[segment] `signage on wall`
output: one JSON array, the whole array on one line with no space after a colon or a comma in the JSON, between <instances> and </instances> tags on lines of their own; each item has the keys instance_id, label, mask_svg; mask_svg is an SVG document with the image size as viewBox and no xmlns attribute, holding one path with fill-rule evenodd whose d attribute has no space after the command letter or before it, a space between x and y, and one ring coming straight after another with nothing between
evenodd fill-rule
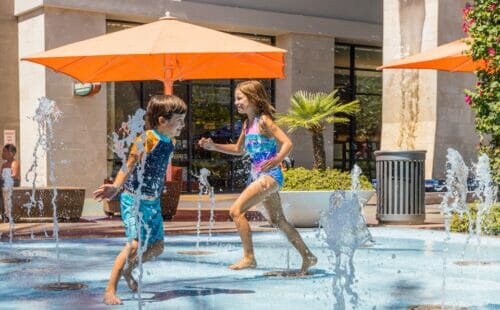
<instances>
[{"instance_id":1,"label":"signage on wall","mask_svg":"<svg viewBox=\"0 0 500 310\"><path fill-rule=\"evenodd\" d=\"M16 131L14 130L4 130L4 145L6 144L10 144L15 145L16 143Z\"/></svg>"},{"instance_id":2,"label":"signage on wall","mask_svg":"<svg viewBox=\"0 0 500 310\"><path fill-rule=\"evenodd\" d=\"M92 96L96 94L100 91L101 87L101 83L74 83L74 95L77 96Z\"/></svg>"}]
</instances>

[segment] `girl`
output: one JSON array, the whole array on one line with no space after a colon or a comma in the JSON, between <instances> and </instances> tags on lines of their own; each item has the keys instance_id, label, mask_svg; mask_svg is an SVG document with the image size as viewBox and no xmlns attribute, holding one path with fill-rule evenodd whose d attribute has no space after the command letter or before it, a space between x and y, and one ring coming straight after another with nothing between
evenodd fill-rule
<instances>
[{"instance_id":1,"label":"girl","mask_svg":"<svg viewBox=\"0 0 500 310\"><path fill-rule=\"evenodd\" d=\"M252 182L241 194L230 208L230 215L235 223L240 235L243 246L243 258L238 262L228 267L232 269L237 270L256 267L256 262L254 254L250 226L244 212L261 201L270 216L270 221L283 232L302 257L301 274L307 274L308 268L316 264L317 259L310 251L295 228L286 221L278 192L284 181L283 175L279 166L292 148L292 143L288 136L274 123L273 118L274 110L267 96L264 86L259 81L247 81L237 85L235 92L235 105L239 113L245 115L246 117L240 136L236 144L216 144L209 138L203 138L198 142L202 148L234 155L243 155L245 151L249 153L252 164ZM277 141L282 146L277 153Z\"/></svg>"}]
</instances>

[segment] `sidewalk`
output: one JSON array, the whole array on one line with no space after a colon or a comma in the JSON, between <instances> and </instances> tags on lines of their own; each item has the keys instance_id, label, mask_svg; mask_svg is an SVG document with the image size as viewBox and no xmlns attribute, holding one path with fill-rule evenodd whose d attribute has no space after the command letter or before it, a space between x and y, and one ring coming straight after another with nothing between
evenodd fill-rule
<instances>
[{"instance_id":1,"label":"sidewalk","mask_svg":"<svg viewBox=\"0 0 500 310\"><path fill-rule=\"evenodd\" d=\"M80 222L71 222L63 221L58 224L60 238L92 238L125 237L124 230L120 216L109 217L104 214L101 204L92 199L87 199ZM198 204L201 208L201 233L209 233L210 207L211 203L205 194L200 200L199 195L182 195L177 212L172 221L164 222L165 235L186 234L196 233L196 226L198 214ZM33 238L40 239L52 239L53 222L51 218L31 219L15 223L14 239L29 239ZM217 194L214 212L215 223L211 229L211 233L218 233L237 232L229 216L229 208L239 194ZM444 220L439 210L439 205L426 205L426 223L419 225L382 225L426 229L444 229ZM258 211L253 208L247 214L253 231L275 231ZM371 200L364 210L365 220L369 226L380 226L376 218L376 207ZM9 240L9 223L1 223L0 228L0 241Z\"/></svg>"}]
</instances>

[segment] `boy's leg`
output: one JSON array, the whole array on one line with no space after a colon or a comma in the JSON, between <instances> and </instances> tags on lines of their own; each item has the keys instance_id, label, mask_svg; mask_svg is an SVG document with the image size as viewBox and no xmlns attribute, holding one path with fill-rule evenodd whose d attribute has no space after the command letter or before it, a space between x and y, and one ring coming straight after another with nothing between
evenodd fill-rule
<instances>
[{"instance_id":1,"label":"boy's leg","mask_svg":"<svg viewBox=\"0 0 500 310\"><path fill-rule=\"evenodd\" d=\"M137 241L132 239L132 244L128 243L124 246L123 250L119 253L115 260L107 287L104 293L103 300L105 304L120 304L122 303L116 294L117 284L128 256L134 256L137 249Z\"/></svg>"},{"instance_id":2,"label":"boy's leg","mask_svg":"<svg viewBox=\"0 0 500 310\"><path fill-rule=\"evenodd\" d=\"M231 207L230 214L239 232L243 247L244 252L243 257L239 262L229 266L230 269L238 270L248 268L256 268L256 263L253 250L253 246L250 226L244 214L250 208L261 201L267 196L278 189L278 186L272 177L266 176L262 176L253 182L244 190Z\"/></svg>"},{"instance_id":3,"label":"boy's leg","mask_svg":"<svg viewBox=\"0 0 500 310\"><path fill-rule=\"evenodd\" d=\"M271 222L281 230L285 233L289 241L297 250L302 257L303 262L301 268L301 273L306 274L309 268L317 263L317 258L312 253L306 245L298 232L295 227L288 223L284 215L282 207L280 198L278 192L276 192L269 195L262 203L266 209L270 217Z\"/></svg>"},{"instance_id":4,"label":"boy's leg","mask_svg":"<svg viewBox=\"0 0 500 310\"><path fill-rule=\"evenodd\" d=\"M146 249L142 254L142 263L146 262L159 255L163 252L164 244L163 237L164 239L163 223L163 219L161 215L161 207L159 201L142 201L141 204L142 219L141 232L142 242L147 242L149 243ZM133 278L132 273L133 269L137 266L138 260L137 254L130 258L127 266L123 272L123 275L129 287L132 291L137 291L138 287L137 281Z\"/></svg>"},{"instance_id":5,"label":"boy's leg","mask_svg":"<svg viewBox=\"0 0 500 310\"><path fill-rule=\"evenodd\" d=\"M155 257L159 256L163 252L164 244L164 240L158 240L154 242L154 243L147 247L146 251L142 255L142 262L146 262L149 261ZM131 282L135 282L131 275L133 270L137 266L138 260L137 254L132 257L130 257L127 266L123 271L123 274L128 283L130 288L134 290L129 283L130 280L127 278L131 278ZM135 286L135 290L137 289Z\"/></svg>"}]
</instances>

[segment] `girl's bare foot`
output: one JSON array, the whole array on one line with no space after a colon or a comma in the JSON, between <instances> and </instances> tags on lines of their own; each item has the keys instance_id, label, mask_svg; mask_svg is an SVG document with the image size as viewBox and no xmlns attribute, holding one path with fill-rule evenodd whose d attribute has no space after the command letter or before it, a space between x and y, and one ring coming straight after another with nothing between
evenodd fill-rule
<instances>
[{"instance_id":1,"label":"girl's bare foot","mask_svg":"<svg viewBox=\"0 0 500 310\"><path fill-rule=\"evenodd\" d=\"M138 284L137 282L132 275L132 274L131 270L130 272L124 272L123 275L126 282L129 288L132 292L137 292L138 288Z\"/></svg>"},{"instance_id":2,"label":"girl's bare foot","mask_svg":"<svg viewBox=\"0 0 500 310\"><path fill-rule=\"evenodd\" d=\"M235 270L248 269L252 269L256 268L256 260L253 258L242 258L239 262L229 266L229 269Z\"/></svg>"},{"instance_id":3,"label":"girl's bare foot","mask_svg":"<svg viewBox=\"0 0 500 310\"><path fill-rule=\"evenodd\" d=\"M122 304L122 301L116 296L116 292L108 291L106 290L104 293L103 298L103 302L108 305L117 305Z\"/></svg>"},{"instance_id":4,"label":"girl's bare foot","mask_svg":"<svg viewBox=\"0 0 500 310\"><path fill-rule=\"evenodd\" d=\"M303 260L301 269L301 273L305 275L308 274L309 274L308 269L313 266L316 265L317 261L317 257L311 254L309 255L311 256L306 256Z\"/></svg>"}]
</instances>

